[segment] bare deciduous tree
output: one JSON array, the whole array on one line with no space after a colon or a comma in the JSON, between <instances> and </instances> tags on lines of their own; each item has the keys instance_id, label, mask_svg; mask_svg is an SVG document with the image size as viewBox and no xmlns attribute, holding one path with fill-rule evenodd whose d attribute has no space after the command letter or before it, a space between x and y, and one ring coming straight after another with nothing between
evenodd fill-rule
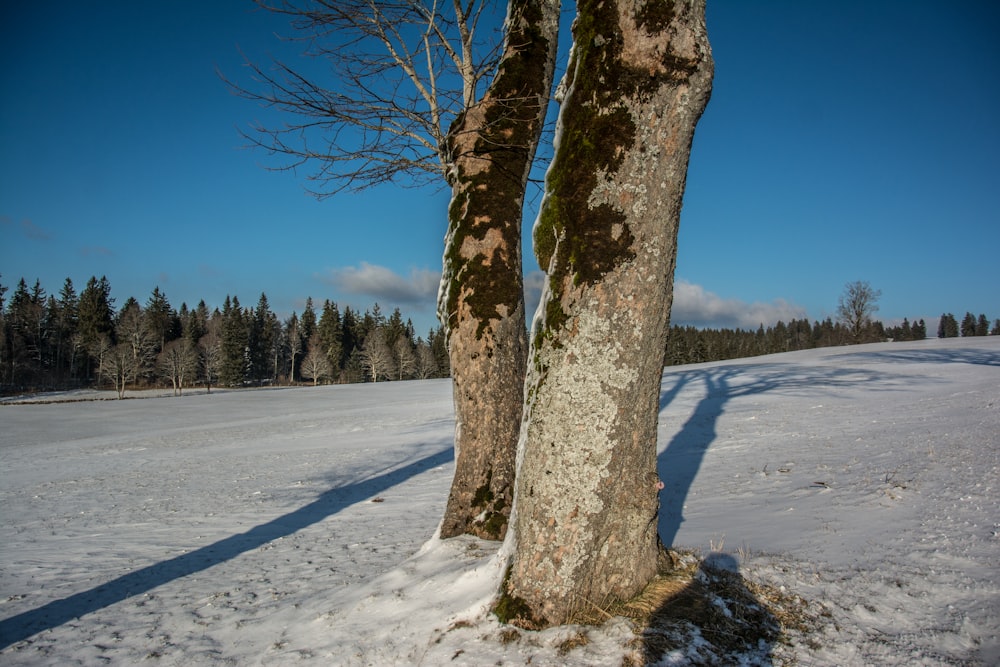
<instances>
[{"instance_id":1,"label":"bare deciduous tree","mask_svg":"<svg viewBox=\"0 0 1000 667\"><path fill-rule=\"evenodd\" d=\"M434 376L438 369L434 353L430 345L421 340L418 340L415 357L416 359L415 371L417 379L428 379Z\"/></svg>"},{"instance_id":2,"label":"bare deciduous tree","mask_svg":"<svg viewBox=\"0 0 1000 667\"><path fill-rule=\"evenodd\" d=\"M503 40L487 31L483 14L492 3L485 0L301 0L262 5L287 15L311 46L307 53L327 61L338 79L327 86L283 62L271 70L251 64L257 89L234 86L244 96L285 111L291 119L278 129L258 127L250 141L290 160L285 169L311 163L318 196L395 181L411 185L443 178L452 188L443 276L438 301L440 318L447 331L456 410L456 472L440 533L446 537L468 532L497 540L505 534L512 498L515 451L520 422L526 351L520 228L526 183L540 135L553 78L560 0L509 0Z\"/></svg>"},{"instance_id":3,"label":"bare deciduous tree","mask_svg":"<svg viewBox=\"0 0 1000 667\"><path fill-rule=\"evenodd\" d=\"M323 350L318 336L314 335L307 344L307 351L301 365L300 372L302 376L313 381L315 387L322 380L329 379L332 374L332 367L327 356Z\"/></svg>"},{"instance_id":4,"label":"bare deciduous tree","mask_svg":"<svg viewBox=\"0 0 1000 667\"><path fill-rule=\"evenodd\" d=\"M362 345L360 356L363 368L368 377L374 382L378 382L379 378L389 376L393 371L393 352L386 341L385 332L382 327L375 327L366 337Z\"/></svg>"},{"instance_id":5,"label":"bare deciduous tree","mask_svg":"<svg viewBox=\"0 0 1000 667\"><path fill-rule=\"evenodd\" d=\"M881 295L881 291L873 288L867 281L857 281L846 284L843 294L839 297L837 311L837 318L849 331L854 343L864 342L872 324L872 317L878 310L877 302Z\"/></svg>"},{"instance_id":6,"label":"bare deciduous tree","mask_svg":"<svg viewBox=\"0 0 1000 667\"><path fill-rule=\"evenodd\" d=\"M397 379L402 380L411 377L414 373L416 369L416 356L410 341L407 336L399 336L396 340L392 348L394 365L397 373Z\"/></svg>"},{"instance_id":7,"label":"bare deciduous tree","mask_svg":"<svg viewBox=\"0 0 1000 667\"><path fill-rule=\"evenodd\" d=\"M182 337L168 342L158 356L157 364L162 376L170 380L175 395L181 395L186 382L191 381L196 375L198 368L198 351L188 338Z\"/></svg>"},{"instance_id":8,"label":"bare deciduous tree","mask_svg":"<svg viewBox=\"0 0 1000 667\"><path fill-rule=\"evenodd\" d=\"M119 399L123 399L128 384L135 381L139 369L133 345L128 342L123 342L108 348L104 354L100 369L103 377L111 382L117 393Z\"/></svg>"},{"instance_id":9,"label":"bare deciduous tree","mask_svg":"<svg viewBox=\"0 0 1000 667\"><path fill-rule=\"evenodd\" d=\"M117 324L115 329L118 342L129 346L133 355L133 366L136 377L144 377L153 371L157 351L156 347L157 341L149 326L143 310L136 300L132 299L126 303L119 315Z\"/></svg>"},{"instance_id":10,"label":"bare deciduous tree","mask_svg":"<svg viewBox=\"0 0 1000 667\"><path fill-rule=\"evenodd\" d=\"M201 359L201 368L202 376L206 383L207 394L211 392L211 387L219 381L223 360L223 355L221 335L221 327L222 323L220 317L213 317L206 324L207 332L198 340L198 347Z\"/></svg>"},{"instance_id":11,"label":"bare deciduous tree","mask_svg":"<svg viewBox=\"0 0 1000 667\"><path fill-rule=\"evenodd\" d=\"M511 567L497 610L502 619L533 628L569 622L577 611L589 611L637 595L656 573L658 560L656 442L662 367L672 299L678 225L694 129L709 99L714 65L705 26L704 0L580 0L574 30L574 48L564 81L554 160L546 176L546 190L535 232L535 252L548 277L533 331L514 510Z\"/></svg>"},{"instance_id":12,"label":"bare deciduous tree","mask_svg":"<svg viewBox=\"0 0 1000 667\"><path fill-rule=\"evenodd\" d=\"M290 363L288 378L288 385L293 384L295 380L296 364L296 359L302 352L302 341L298 319L293 317L287 323L287 345Z\"/></svg>"}]
</instances>

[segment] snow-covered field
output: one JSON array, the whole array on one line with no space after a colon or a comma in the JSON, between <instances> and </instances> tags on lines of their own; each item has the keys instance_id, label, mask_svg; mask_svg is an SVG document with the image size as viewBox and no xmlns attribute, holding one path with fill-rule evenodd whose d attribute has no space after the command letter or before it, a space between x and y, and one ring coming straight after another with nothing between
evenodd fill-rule
<instances>
[{"instance_id":1,"label":"snow-covered field","mask_svg":"<svg viewBox=\"0 0 1000 667\"><path fill-rule=\"evenodd\" d=\"M140 400L0 405L0 665L138 664L171 665L618 665L636 645L630 623L620 618L593 629L563 628L515 637L484 612L502 574L494 545L470 538L432 540L446 498L452 470L452 416L449 381L202 393ZM818 631L743 655L745 664L856 665L994 665L1000 663L1000 336L836 348L668 369L664 376L660 427L661 535L676 546L731 554L748 580L779 586L824 610ZM688 664L684 649L663 656L660 664Z\"/></svg>"}]
</instances>

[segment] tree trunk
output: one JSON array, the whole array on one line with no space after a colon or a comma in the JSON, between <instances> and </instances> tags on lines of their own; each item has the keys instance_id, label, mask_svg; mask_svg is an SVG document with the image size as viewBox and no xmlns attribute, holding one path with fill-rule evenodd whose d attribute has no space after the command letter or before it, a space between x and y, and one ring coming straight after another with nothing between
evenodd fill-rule
<instances>
[{"instance_id":1,"label":"tree trunk","mask_svg":"<svg viewBox=\"0 0 1000 667\"><path fill-rule=\"evenodd\" d=\"M448 150L453 166L449 175L452 191L438 314L448 334L456 419L456 471L441 528L442 538L469 533L488 539L502 539L506 532L512 500L516 450L521 418L527 349L522 272L521 241L522 209L528 175L540 135L553 78L560 0L511 0L504 52L496 76L481 102L460 115L449 130Z\"/></svg>"},{"instance_id":2,"label":"tree trunk","mask_svg":"<svg viewBox=\"0 0 1000 667\"><path fill-rule=\"evenodd\" d=\"M534 232L536 255L549 276L534 324L518 468L511 567L496 611L502 620L533 628L562 623L638 594L656 573L658 551L656 446L659 391L672 296L678 224L694 128L710 96L713 63L704 20L704 1L580 0L574 31L574 51L567 71L554 160L546 178L546 193Z\"/></svg>"}]
</instances>

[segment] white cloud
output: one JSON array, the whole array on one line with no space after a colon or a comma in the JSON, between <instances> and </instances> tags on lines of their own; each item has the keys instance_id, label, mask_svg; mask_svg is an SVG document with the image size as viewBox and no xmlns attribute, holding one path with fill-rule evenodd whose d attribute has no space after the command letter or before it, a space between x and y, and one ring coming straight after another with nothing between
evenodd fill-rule
<instances>
[{"instance_id":1,"label":"white cloud","mask_svg":"<svg viewBox=\"0 0 1000 667\"><path fill-rule=\"evenodd\" d=\"M748 303L735 299L725 299L697 285L679 278L675 284L671 324L690 325L699 327L756 329L760 324L767 326L775 324L779 320L787 322L793 319L803 319L807 317L806 309L781 299L768 303ZM525 288L526 310L529 323L538 306L546 275L538 270L527 273L524 280Z\"/></svg>"},{"instance_id":2,"label":"white cloud","mask_svg":"<svg viewBox=\"0 0 1000 667\"><path fill-rule=\"evenodd\" d=\"M433 308L436 300L441 273L423 269L413 269L408 276L403 276L386 267L361 262L358 267L346 267L332 270L324 280L346 293L367 296L391 305L417 305Z\"/></svg>"},{"instance_id":3,"label":"white cloud","mask_svg":"<svg viewBox=\"0 0 1000 667\"><path fill-rule=\"evenodd\" d=\"M805 308L788 302L783 299L777 299L769 303L758 302L748 303L734 298L726 299L706 290L701 286L680 279L675 281L674 298L671 320L673 324L716 328L720 327L754 329L761 325L768 326L780 321L787 322L793 319L803 319L808 316Z\"/></svg>"},{"instance_id":4,"label":"white cloud","mask_svg":"<svg viewBox=\"0 0 1000 667\"><path fill-rule=\"evenodd\" d=\"M721 327L755 329L760 325L768 326L780 321L808 318L806 309L780 298L768 303L760 302L749 303L733 298L727 299L683 279L679 279L675 281L674 298L671 320L672 324L719 328ZM334 269L323 279L345 293L367 296L385 304L421 306L431 308L435 305L440 278L440 272L413 269L408 276L403 276L386 267L362 262L359 266ZM542 271L536 270L527 273L524 278L526 315L529 325L538 305L546 276Z\"/></svg>"}]
</instances>

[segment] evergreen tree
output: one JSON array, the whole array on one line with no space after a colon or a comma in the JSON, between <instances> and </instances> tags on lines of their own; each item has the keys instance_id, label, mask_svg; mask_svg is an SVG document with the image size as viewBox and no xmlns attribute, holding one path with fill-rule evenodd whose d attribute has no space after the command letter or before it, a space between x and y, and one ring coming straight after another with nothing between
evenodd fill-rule
<instances>
[{"instance_id":1,"label":"evergreen tree","mask_svg":"<svg viewBox=\"0 0 1000 667\"><path fill-rule=\"evenodd\" d=\"M256 306L253 310L250 318L247 339L250 375L259 385L274 374L274 354L276 339L274 324L278 320L270 309L266 294L262 293Z\"/></svg>"},{"instance_id":2,"label":"evergreen tree","mask_svg":"<svg viewBox=\"0 0 1000 667\"><path fill-rule=\"evenodd\" d=\"M1000 335L1000 318L997 318L994 322L990 335Z\"/></svg>"},{"instance_id":3,"label":"evergreen tree","mask_svg":"<svg viewBox=\"0 0 1000 667\"><path fill-rule=\"evenodd\" d=\"M6 312L4 306L7 287L0 283L0 388L10 382L10 374L11 370L10 359L10 352L8 347L9 337L8 333Z\"/></svg>"},{"instance_id":4,"label":"evergreen tree","mask_svg":"<svg viewBox=\"0 0 1000 667\"><path fill-rule=\"evenodd\" d=\"M79 301L71 279L66 278L60 293L59 302L53 302L52 321L54 339L53 344L55 355L54 365L56 376L60 379L67 375L72 376L75 360L73 340L78 328L78 311Z\"/></svg>"},{"instance_id":5,"label":"evergreen tree","mask_svg":"<svg viewBox=\"0 0 1000 667\"><path fill-rule=\"evenodd\" d=\"M946 313L941 316L939 323L938 332L938 338L958 337L959 333L959 329L957 321L953 314L949 313Z\"/></svg>"},{"instance_id":6,"label":"evergreen tree","mask_svg":"<svg viewBox=\"0 0 1000 667\"><path fill-rule=\"evenodd\" d=\"M965 337L970 336L976 336L976 317L971 312L967 312L961 323L961 336Z\"/></svg>"},{"instance_id":7,"label":"evergreen tree","mask_svg":"<svg viewBox=\"0 0 1000 667\"><path fill-rule=\"evenodd\" d=\"M103 348L102 335L113 342L114 321L113 300L110 295L111 291L110 284L104 275L100 280L92 276L79 297L79 347L86 356L86 365L84 369L84 377L89 379L93 372L92 361L98 357Z\"/></svg>"},{"instance_id":8,"label":"evergreen tree","mask_svg":"<svg viewBox=\"0 0 1000 667\"><path fill-rule=\"evenodd\" d=\"M309 341L315 332L317 324L317 318L313 303L312 297L307 297L304 310L300 319L300 332L304 341Z\"/></svg>"},{"instance_id":9,"label":"evergreen tree","mask_svg":"<svg viewBox=\"0 0 1000 667\"><path fill-rule=\"evenodd\" d=\"M451 373L450 366L450 357L447 342L447 336L443 329L439 327L430 331L428 335L428 344L431 348L437 369L437 373L435 377L450 377Z\"/></svg>"},{"instance_id":10,"label":"evergreen tree","mask_svg":"<svg viewBox=\"0 0 1000 667\"><path fill-rule=\"evenodd\" d=\"M11 379L13 383L30 384L37 382L41 378L45 312L45 293L37 279L33 289L29 291L23 276L19 281L11 297L8 309L7 320L11 366Z\"/></svg>"},{"instance_id":11,"label":"evergreen tree","mask_svg":"<svg viewBox=\"0 0 1000 667\"><path fill-rule=\"evenodd\" d=\"M317 327L317 334L322 351L327 357L330 364L332 374L339 374L343 356L342 339L343 334L341 318L337 304L329 300L325 300Z\"/></svg>"},{"instance_id":12,"label":"evergreen tree","mask_svg":"<svg viewBox=\"0 0 1000 667\"><path fill-rule=\"evenodd\" d=\"M224 386L234 387L242 385L246 377L246 355L248 344L248 333L244 314L236 295L231 298L227 295L223 307L221 324L219 382Z\"/></svg>"},{"instance_id":13,"label":"evergreen tree","mask_svg":"<svg viewBox=\"0 0 1000 667\"><path fill-rule=\"evenodd\" d=\"M345 362L341 375L342 381L348 383L359 383L365 381L365 373L361 356L361 350L356 347L351 351L349 356ZM345 307L345 315L347 311Z\"/></svg>"},{"instance_id":14,"label":"evergreen tree","mask_svg":"<svg viewBox=\"0 0 1000 667\"><path fill-rule=\"evenodd\" d=\"M907 318L904 318L902 325L900 328L899 337L900 340L909 341L913 339L912 329L909 322Z\"/></svg>"},{"instance_id":15,"label":"evergreen tree","mask_svg":"<svg viewBox=\"0 0 1000 667\"><path fill-rule=\"evenodd\" d=\"M359 347L363 338L359 333L359 325L357 317L355 313L349 306L345 306L342 317L341 338L341 362L340 366L346 370L347 364ZM360 361L357 366L360 370ZM361 381L359 380L347 380L350 381Z\"/></svg>"},{"instance_id":16,"label":"evergreen tree","mask_svg":"<svg viewBox=\"0 0 1000 667\"><path fill-rule=\"evenodd\" d=\"M985 314L980 314L977 320L975 331L975 336L984 336L988 335L989 331L989 323L987 318Z\"/></svg>"},{"instance_id":17,"label":"evergreen tree","mask_svg":"<svg viewBox=\"0 0 1000 667\"><path fill-rule=\"evenodd\" d=\"M177 337L181 333L174 328L177 317L170 305L165 295L157 286L147 301L144 313L147 328L153 339L157 353L162 350L166 343Z\"/></svg>"},{"instance_id":18,"label":"evergreen tree","mask_svg":"<svg viewBox=\"0 0 1000 667\"><path fill-rule=\"evenodd\" d=\"M194 310L190 311L186 319L182 319L182 324L181 335L189 339L196 345L201 338L207 333L208 323L210 316L208 308L204 300L200 300L197 306ZM182 310L186 307L183 303Z\"/></svg>"}]
</instances>

